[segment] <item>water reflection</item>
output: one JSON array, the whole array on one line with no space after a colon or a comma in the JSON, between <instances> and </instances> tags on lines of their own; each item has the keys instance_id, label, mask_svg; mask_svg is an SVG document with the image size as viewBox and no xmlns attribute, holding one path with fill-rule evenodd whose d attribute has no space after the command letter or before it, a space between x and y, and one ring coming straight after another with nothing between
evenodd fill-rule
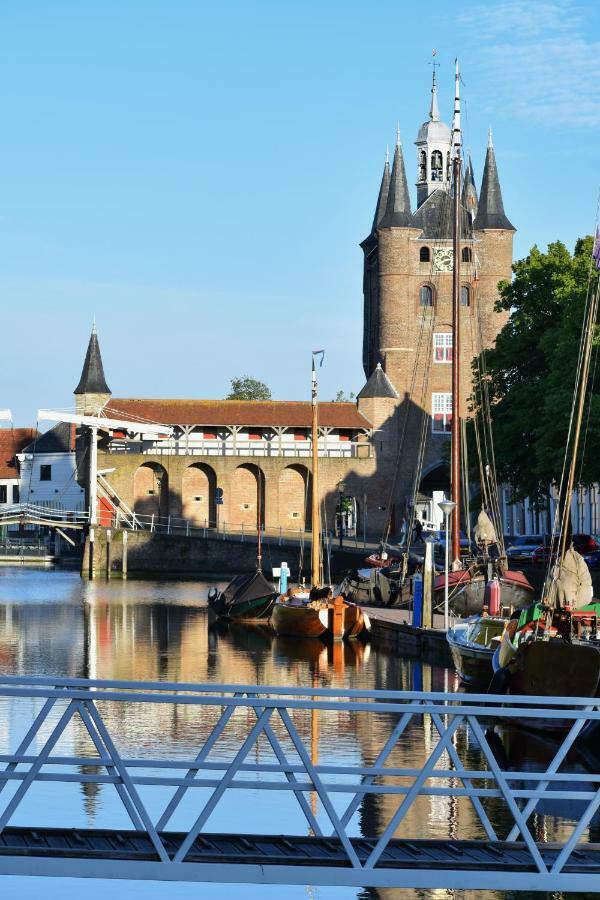
<instances>
[{"instance_id":1,"label":"water reflection","mask_svg":"<svg viewBox=\"0 0 600 900\"><path fill-rule=\"evenodd\" d=\"M0 673L54 675L110 679L381 689L456 690L459 686L454 672L376 649L357 641L327 645L317 640L295 641L274 636L268 629L209 624L206 600L207 582L118 581L86 583L73 573L0 569ZM138 704L135 708L102 710L112 733L119 736L120 746L134 753L189 756L198 750L198 736L211 730L219 711L194 707ZM393 716L295 711L293 720L313 760L373 764L396 720ZM484 832L470 803L440 796L422 797L414 804L396 833L403 836L480 837ZM86 782L69 798L61 796L58 807L49 787L42 791L38 813L51 821L60 811L72 825L88 823L101 827L113 809L113 798L106 786ZM389 757L390 766L420 767L437 741L437 730L430 716L412 723ZM286 831L286 817L293 815L273 791L268 798L240 792L236 801L252 809L257 830ZM370 835L382 832L397 806L397 797L367 794L354 817L355 832ZM316 898L361 896L367 900L449 896L447 891L348 890L343 893L318 888L312 892ZM513 765L540 765L534 746L514 735L497 734L497 739ZM1 746L14 745L23 729L16 703L3 703L0 714L7 727L1 731ZM570 811L541 809L536 814L544 833L562 838ZM481 751L467 728L455 734L454 746L470 767L479 767ZM223 736L222 753L234 753L248 732L249 715L236 718ZM75 722L64 751L86 754L90 736ZM508 821L501 801L491 801L488 810L496 824ZM267 897L268 889L235 887L236 897ZM177 888L157 892L145 885L144 896L180 896ZM255 753L266 758L270 750L266 739L260 738ZM315 793L309 800L314 815L325 822ZM306 896L305 889L285 888L290 898ZM91 898L100 895L100 882L85 888ZM273 727L283 746L287 736L277 723ZM52 882L44 891L51 899L60 882ZM98 775L98 767L87 765L83 774ZM189 807L181 810L181 823L190 812Z\"/></svg>"}]
</instances>

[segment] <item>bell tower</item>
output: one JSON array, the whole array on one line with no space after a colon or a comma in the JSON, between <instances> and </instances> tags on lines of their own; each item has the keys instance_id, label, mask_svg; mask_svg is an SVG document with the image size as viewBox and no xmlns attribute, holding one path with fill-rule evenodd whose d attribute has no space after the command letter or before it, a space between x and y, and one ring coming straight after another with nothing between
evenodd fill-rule
<instances>
[{"instance_id":1,"label":"bell tower","mask_svg":"<svg viewBox=\"0 0 600 900\"><path fill-rule=\"evenodd\" d=\"M435 68L434 67L431 95L431 103L429 115L429 120L421 125L415 142L417 149L417 208L438 188L448 189L450 178L450 163L451 135L449 127L440 120Z\"/></svg>"}]
</instances>

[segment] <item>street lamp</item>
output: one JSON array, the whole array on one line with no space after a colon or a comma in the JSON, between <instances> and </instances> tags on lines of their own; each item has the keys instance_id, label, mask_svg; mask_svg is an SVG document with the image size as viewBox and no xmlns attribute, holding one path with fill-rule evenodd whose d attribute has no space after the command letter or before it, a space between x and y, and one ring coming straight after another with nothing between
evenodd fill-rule
<instances>
[{"instance_id":1,"label":"street lamp","mask_svg":"<svg viewBox=\"0 0 600 900\"><path fill-rule=\"evenodd\" d=\"M443 500L437 504L444 515L445 523L445 587L444 610L444 626L447 632L449 625L449 587L448 583L449 575L449 517L456 504L453 500Z\"/></svg>"},{"instance_id":2,"label":"street lamp","mask_svg":"<svg viewBox=\"0 0 600 900\"><path fill-rule=\"evenodd\" d=\"M340 481L337 485L339 496L338 504L339 514L339 548L343 550L343 502L345 490L346 486L344 481Z\"/></svg>"}]
</instances>

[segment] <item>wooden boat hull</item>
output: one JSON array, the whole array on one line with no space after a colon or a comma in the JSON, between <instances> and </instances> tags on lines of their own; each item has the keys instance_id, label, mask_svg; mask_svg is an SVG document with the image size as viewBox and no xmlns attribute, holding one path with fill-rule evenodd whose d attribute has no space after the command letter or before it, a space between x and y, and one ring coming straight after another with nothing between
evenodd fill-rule
<instances>
[{"instance_id":1,"label":"wooden boat hull","mask_svg":"<svg viewBox=\"0 0 600 900\"><path fill-rule=\"evenodd\" d=\"M493 674L493 658L496 646L492 643L493 638L501 636L506 620L494 617L478 617L473 621L460 623L449 629L447 639L455 668L462 680L467 683L472 684L488 685Z\"/></svg>"},{"instance_id":2,"label":"wooden boat hull","mask_svg":"<svg viewBox=\"0 0 600 900\"><path fill-rule=\"evenodd\" d=\"M271 624L277 635L282 636L290 636L303 638L308 637L320 637L325 635L329 627L329 611L327 607L315 608L307 604L297 605L276 600L272 608L271 617Z\"/></svg>"},{"instance_id":3,"label":"wooden boat hull","mask_svg":"<svg viewBox=\"0 0 600 900\"><path fill-rule=\"evenodd\" d=\"M358 638L361 634L370 632L371 624L369 618L362 608L354 604L345 604L344 609L344 638L349 639Z\"/></svg>"},{"instance_id":4,"label":"wooden boat hull","mask_svg":"<svg viewBox=\"0 0 600 900\"><path fill-rule=\"evenodd\" d=\"M600 683L600 650L592 644L580 642L569 643L559 638L548 640L536 640L521 644L509 668L507 693L522 696L546 696L559 698L578 697L598 697ZM531 729L543 731L562 731L571 727L574 720L545 718L528 719L524 718L517 720Z\"/></svg>"},{"instance_id":5,"label":"wooden boat hull","mask_svg":"<svg viewBox=\"0 0 600 900\"><path fill-rule=\"evenodd\" d=\"M449 573L448 585L449 591L449 604L451 612L455 615L465 617L480 614L484 605L486 582L484 576L479 572L471 573L468 569ZM501 593L501 606L510 608L521 609L530 605L534 599L534 589L522 571L508 571L503 573L499 578ZM445 590L445 573L436 577L434 584L434 601L437 607L443 605Z\"/></svg>"}]
</instances>

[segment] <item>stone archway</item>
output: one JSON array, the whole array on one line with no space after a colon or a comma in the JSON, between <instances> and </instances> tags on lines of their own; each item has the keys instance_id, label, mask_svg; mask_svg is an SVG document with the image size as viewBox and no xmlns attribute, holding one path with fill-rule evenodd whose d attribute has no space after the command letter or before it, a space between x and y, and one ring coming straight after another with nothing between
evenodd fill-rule
<instances>
[{"instance_id":1,"label":"stone archway","mask_svg":"<svg viewBox=\"0 0 600 900\"><path fill-rule=\"evenodd\" d=\"M228 511L229 526L233 529L243 528L256 529L259 521L264 527L265 515L265 476L261 469L253 464L242 464L235 469L231 478Z\"/></svg>"},{"instance_id":2,"label":"stone archway","mask_svg":"<svg viewBox=\"0 0 600 900\"><path fill-rule=\"evenodd\" d=\"M152 462L147 462L138 467L135 472L133 480L134 512L142 516L159 516L164 517L169 515L168 493L169 489L167 472L162 465Z\"/></svg>"},{"instance_id":3,"label":"stone archway","mask_svg":"<svg viewBox=\"0 0 600 900\"><path fill-rule=\"evenodd\" d=\"M310 495L311 481L308 467L298 464L293 464L283 469L280 475L279 484L279 505L281 521L287 523L292 527L296 527L304 529L310 528L310 517L311 502Z\"/></svg>"},{"instance_id":4,"label":"stone archway","mask_svg":"<svg viewBox=\"0 0 600 900\"><path fill-rule=\"evenodd\" d=\"M211 467L203 463L193 463L184 470L182 478L182 516L193 525L202 526L206 523L210 527L216 525L216 512L215 495L217 484L216 474Z\"/></svg>"}]
</instances>

